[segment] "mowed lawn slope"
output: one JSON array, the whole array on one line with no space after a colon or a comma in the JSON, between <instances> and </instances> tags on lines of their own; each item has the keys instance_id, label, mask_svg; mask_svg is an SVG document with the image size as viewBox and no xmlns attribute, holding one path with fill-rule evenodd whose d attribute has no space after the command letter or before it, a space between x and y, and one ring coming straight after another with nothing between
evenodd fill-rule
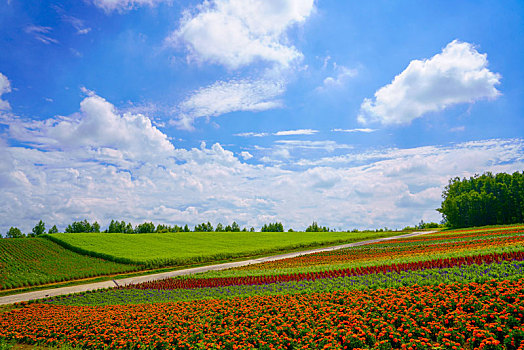
<instances>
[{"instance_id":1,"label":"mowed lawn slope","mask_svg":"<svg viewBox=\"0 0 524 350\"><path fill-rule=\"evenodd\" d=\"M60 242L71 249L76 249L83 253L123 262L142 264L150 267L171 266L200 262L207 262L225 259L269 253L328 244L348 243L377 238L398 235L402 232L266 232L183 232L179 233L124 234L118 233L60 233L46 236L55 241Z\"/></svg>"},{"instance_id":2,"label":"mowed lawn slope","mask_svg":"<svg viewBox=\"0 0 524 350\"><path fill-rule=\"evenodd\" d=\"M76 253L66 249L51 241L40 238L16 238L14 239L0 239L0 290L51 283L130 271L137 270L138 266L122 264L82 255Z\"/></svg>"}]
</instances>

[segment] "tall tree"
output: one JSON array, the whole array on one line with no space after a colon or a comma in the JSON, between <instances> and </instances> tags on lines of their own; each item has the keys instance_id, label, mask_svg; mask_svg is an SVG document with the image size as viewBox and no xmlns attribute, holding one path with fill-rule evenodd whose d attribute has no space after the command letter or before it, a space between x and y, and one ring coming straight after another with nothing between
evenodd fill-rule
<instances>
[{"instance_id":1,"label":"tall tree","mask_svg":"<svg viewBox=\"0 0 524 350\"><path fill-rule=\"evenodd\" d=\"M40 235L44 233L45 233L45 224L41 219L35 226L32 230L32 233L36 236Z\"/></svg>"}]
</instances>

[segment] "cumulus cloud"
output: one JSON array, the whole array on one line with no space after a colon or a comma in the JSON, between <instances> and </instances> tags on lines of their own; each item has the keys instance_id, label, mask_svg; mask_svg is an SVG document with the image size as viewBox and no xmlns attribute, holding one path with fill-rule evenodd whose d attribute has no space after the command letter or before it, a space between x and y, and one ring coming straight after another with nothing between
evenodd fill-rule
<instances>
[{"instance_id":1,"label":"cumulus cloud","mask_svg":"<svg viewBox=\"0 0 524 350\"><path fill-rule=\"evenodd\" d=\"M383 124L406 124L430 112L436 112L457 104L474 102L481 99L495 99L500 93L495 86L499 84L501 78L500 74L491 72L488 68L487 55L479 53L475 47L470 43L454 40L445 47L442 52L428 59L422 60L413 60L403 72L396 76L392 82L376 91L374 99L367 98L363 101L358 119L360 123L379 122Z\"/></svg>"},{"instance_id":2,"label":"cumulus cloud","mask_svg":"<svg viewBox=\"0 0 524 350\"><path fill-rule=\"evenodd\" d=\"M232 80L230 81L219 81L209 86L200 89L194 92L185 100L178 105L176 109L177 118L170 122L181 129L190 130L194 128L193 124L195 119L203 117L212 117L236 111L261 111L274 108L281 107L283 103L277 98L284 90L284 85L280 82L265 80Z\"/></svg>"},{"instance_id":3,"label":"cumulus cloud","mask_svg":"<svg viewBox=\"0 0 524 350\"><path fill-rule=\"evenodd\" d=\"M353 228L401 227L423 221L438 221L440 216L434 209L440 205L440 193L451 177L468 177L485 171L510 173L524 169L524 140L484 140L444 146L429 146L406 149L395 148L370 151L358 151L347 148L349 155L318 159L318 163L300 164L289 155L295 149L306 150L309 161L316 150L324 152L347 146L328 141L279 140L270 152L279 153L279 162L244 162L253 155L245 150L237 154L217 143L189 149L176 148L146 117L121 113L108 101L92 93L83 100L79 112L69 117L57 117L39 122L24 122L19 118L13 117L7 121L9 127L0 137L0 232L6 232L10 226L16 226L27 232L41 219L62 229L74 220L98 220L104 227L113 219L131 221L134 225L148 220L157 223L193 225L203 221L229 223L235 221L244 226L260 228L264 223L277 220L283 222L286 228L303 229L314 219L334 228L346 229Z\"/></svg>"},{"instance_id":4,"label":"cumulus cloud","mask_svg":"<svg viewBox=\"0 0 524 350\"><path fill-rule=\"evenodd\" d=\"M0 74L0 111L3 110L9 110L10 108L10 104L6 101L1 99L2 95L11 91L11 86L9 81L7 77L1 73Z\"/></svg>"},{"instance_id":5,"label":"cumulus cloud","mask_svg":"<svg viewBox=\"0 0 524 350\"><path fill-rule=\"evenodd\" d=\"M292 62L302 57L301 53L294 47L287 43L286 32L292 26L305 21L313 11L315 0L214 0L206 1L198 7L196 14L186 13L178 29L171 34L167 42L175 45L179 43L185 44L189 52L188 58L201 62L210 62L220 64L232 69L247 65L257 60L261 60L287 66Z\"/></svg>"},{"instance_id":6,"label":"cumulus cloud","mask_svg":"<svg viewBox=\"0 0 524 350\"><path fill-rule=\"evenodd\" d=\"M81 147L95 149L104 154L108 154L113 150L125 157L146 159L150 157L155 157L159 154L172 152L174 148L165 135L152 124L150 119L140 114L134 114L128 113L120 114L112 104L92 92L80 103L80 112L70 117L60 117L46 120L42 122L20 123L13 123L9 125L11 135L21 141L25 141L38 147L53 148L64 150L69 150Z\"/></svg>"},{"instance_id":7,"label":"cumulus cloud","mask_svg":"<svg viewBox=\"0 0 524 350\"><path fill-rule=\"evenodd\" d=\"M287 228L303 229L314 219L334 228L346 229L355 228L401 227L423 221L438 221L440 216L434 209L440 206L440 195L449 178L456 176L469 176L486 171L499 172L511 172L521 170L524 165L524 140L492 140L459 144L452 147L433 146L409 149L392 149L370 153L365 164L352 163L315 165L304 168L284 169L287 159L283 154L281 163L274 165L246 164L218 143L209 147L204 143L199 148L174 150L174 157L154 158L148 160L134 159L119 163L114 161L113 155L82 147L68 152L51 147L47 150L10 146L0 141L0 229L3 233L11 226L17 226L28 232L41 218L49 225L56 224L62 229L73 220L97 220L105 226L113 219L130 221L135 224L146 221L171 224L194 224L208 220L215 224L236 221L245 226L260 228L265 222L281 220ZM248 152L239 155L249 158Z\"/></svg>"},{"instance_id":8,"label":"cumulus cloud","mask_svg":"<svg viewBox=\"0 0 524 350\"><path fill-rule=\"evenodd\" d=\"M115 11L122 12L141 6L153 6L161 2L165 2L167 0L92 0L93 4L98 7L102 9L107 13Z\"/></svg>"}]
</instances>

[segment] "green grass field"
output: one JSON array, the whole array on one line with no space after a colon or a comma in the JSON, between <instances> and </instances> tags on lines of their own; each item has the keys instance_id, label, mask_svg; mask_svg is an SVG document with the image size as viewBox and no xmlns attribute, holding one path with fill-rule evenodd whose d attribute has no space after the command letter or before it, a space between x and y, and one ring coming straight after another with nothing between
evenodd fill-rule
<instances>
[{"instance_id":1,"label":"green grass field","mask_svg":"<svg viewBox=\"0 0 524 350\"><path fill-rule=\"evenodd\" d=\"M97 276L126 272L137 270L138 266L126 264L122 264L82 255L66 249L49 240L38 238L18 238L16 239L0 239L0 289L5 289L32 286Z\"/></svg>"},{"instance_id":2,"label":"green grass field","mask_svg":"<svg viewBox=\"0 0 524 350\"><path fill-rule=\"evenodd\" d=\"M60 233L46 236L49 238L79 252L119 262L140 264L150 267L173 266L208 262L256 255L331 244L347 243L401 234L402 232L286 232L282 233L262 232L190 232L184 233L121 234L117 233Z\"/></svg>"}]
</instances>

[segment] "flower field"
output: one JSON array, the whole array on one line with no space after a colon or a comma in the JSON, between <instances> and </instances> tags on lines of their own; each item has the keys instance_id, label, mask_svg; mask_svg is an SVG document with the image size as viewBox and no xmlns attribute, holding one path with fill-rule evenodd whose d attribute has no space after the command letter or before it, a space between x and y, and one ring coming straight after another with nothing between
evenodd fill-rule
<instances>
[{"instance_id":1,"label":"flower field","mask_svg":"<svg viewBox=\"0 0 524 350\"><path fill-rule=\"evenodd\" d=\"M63 344L89 349L346 349L524 349L524 230L520 227L451 231L391 242L316 254L224 271L44 300L38 303L29 303L0 314L0 337L22 343L54 346Z\"/></svg>"}]
</instances>

